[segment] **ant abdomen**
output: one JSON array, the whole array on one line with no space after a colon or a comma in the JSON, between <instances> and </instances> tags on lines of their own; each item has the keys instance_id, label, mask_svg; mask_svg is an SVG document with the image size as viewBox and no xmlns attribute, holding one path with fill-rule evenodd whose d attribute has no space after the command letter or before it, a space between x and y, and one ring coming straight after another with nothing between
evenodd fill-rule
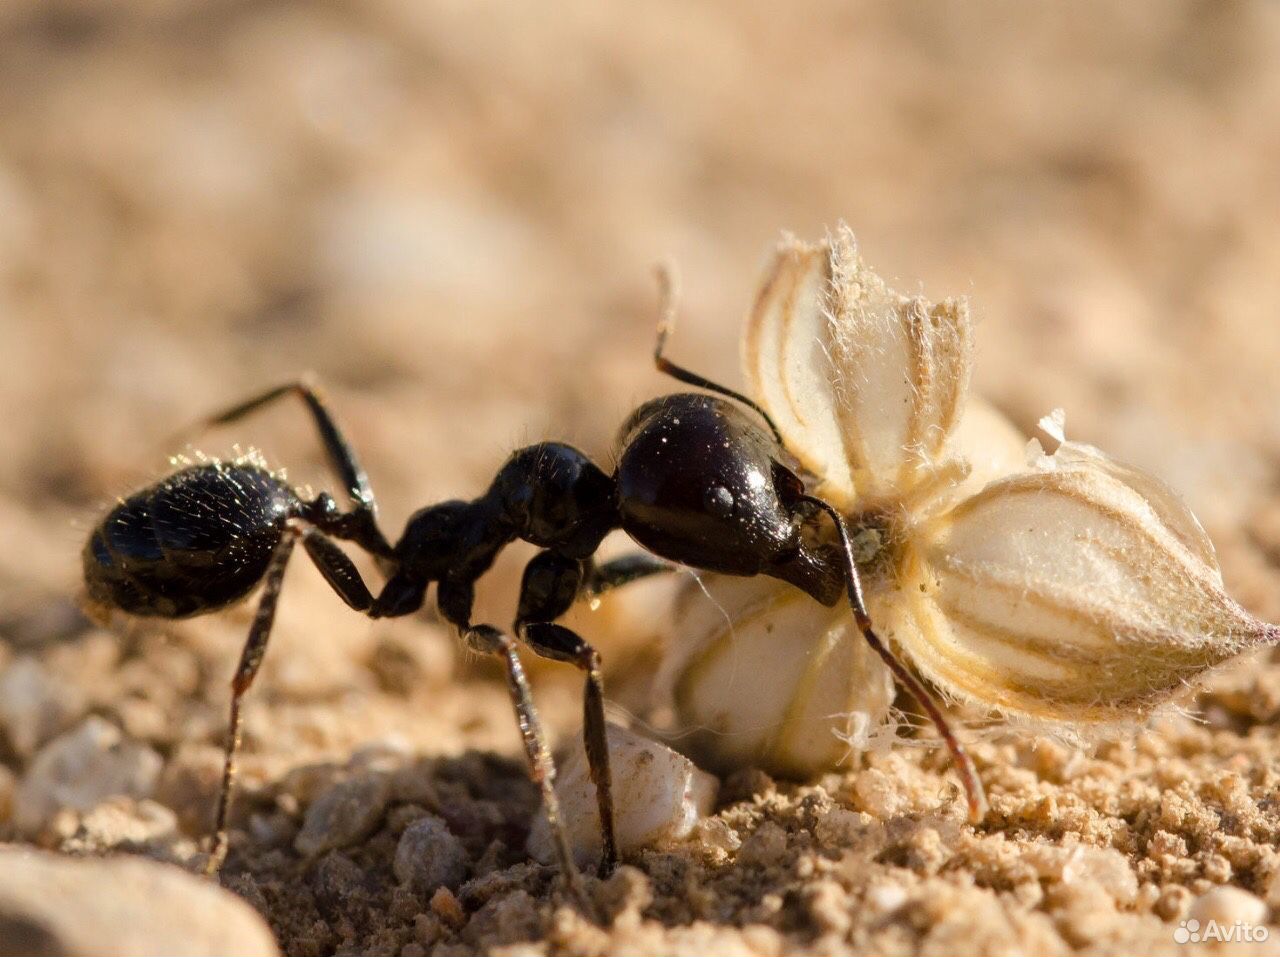
<instances>
[{"instance_id":1,"label":"ant abdomen","mask_svg":"<svg viewBox=\"0 0 1280 957\"><path fill-rule=\"evenodd\" d=\"M82 552L85 580L91 602L141 616L186 617L214 610L241 599L261 581L289 517L297 511L298 500L288 485L261 466L245 463L206 463L189 466L121 501L95 529Z\"/></svg>"}]
</instances>

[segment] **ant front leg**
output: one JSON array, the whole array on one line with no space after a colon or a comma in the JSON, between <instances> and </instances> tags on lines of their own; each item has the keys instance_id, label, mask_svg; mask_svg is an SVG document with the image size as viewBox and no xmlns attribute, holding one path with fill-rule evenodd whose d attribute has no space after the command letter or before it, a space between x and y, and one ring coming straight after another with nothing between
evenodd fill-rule
<instances>
[{"instance_id":1,"label":"ant front leg","mask_svg":"<svg viewBox=\"0 0 1280 957\"><path fill-rule=\"evenodd\" d=\"M932 721L949 752L966 794L970 822L975 825L981 822L988 809L984 788L970 756L954 733L934 698L918 679L896 658L875 631L865 604L862 585L846 520L834 506L820 498L806 495L801 498L825 512L833 522L840 540L842 569L848 598L855 622L870 646L883 661L893 675L910 693Z\"/></svg>"},{"instance_id":2,"label":"ant front leg","mask_svg":"<svg viewBox=\"0 0 1280 957\"><path fill-rule=\"evenodd\" d=\"M312 418L331 466L341 479L352 509L326 528L331 534L354 542L375 556L390 557L392 548L377 524L377 504L366 472L314 383L304 379L269 389L204 420L205 427L225 425L236 421L286 396L294 395L302 400Z\"/></svg>"},{"instance_id":3,"label":"ant front leg","mask_svg":"<svg viewBox=\"0 0 1280 957\"><path fill-rule=\"evenodd\" d=\"M545 813L563 877L584 913L595 917L595 910L588 897L573 857L554 786L556 770L534 703L526 675L517 653L515 639L490 625L473 625L470 620L474 599L474 582L454 579L439 582L436 599L442 615L459 630L460 637L470 650L499 657L503 660L509 691L533 780L540 789Z\"/></svg>"},{"instance_id":4,"label":"ant front leg","mask_svg":"<svg viewBox=\"0 0 1280 957\"><path fill-rule=\"evenodd\" d=\"M590 599L597 598L614 589L654 575L677 571L680 566L643 552L635 552L598 564L592 563L583 582L581 596Z\"/></svg>"},{"instance_id":5,"label":"ant front leg","mask_svg":"<svg viewBox=\"0 0 1280 957\"><path fill-rule=\"evenodd\" d=\"M600 872L606 875L616 866L618 859L600 656L594 648L572 630L551 622L567 611L583 588L587 563L545 550L529 562L524 572L517 615L516 632L538 656L572 664L584 672L584 744L590 776L596 790L603 845ZM631 576L630 580L662 569L647 565L648 570ZM619 570L636 572L638 568L624 566Z\"/></svg>"}]
</instances>

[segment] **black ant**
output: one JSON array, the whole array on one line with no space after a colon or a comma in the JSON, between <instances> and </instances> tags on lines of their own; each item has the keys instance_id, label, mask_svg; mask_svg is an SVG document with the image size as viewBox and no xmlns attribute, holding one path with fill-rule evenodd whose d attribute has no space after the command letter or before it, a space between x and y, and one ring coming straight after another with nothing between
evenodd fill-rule
<instances>
[{"instance_id":1,"label":"black ant","mask_svg":"<svg viewBox=\"0 0 1280 957\"><path fill-rule=\"evenodd\" d=\"M670 362L662 354L673 322L669 281L654 356L657 369L681 382L714 394L678 393L645 402L621 427L616 470L609 475L576 448L557 442L541 442L512 453L484 494L471 501L449 500L414 513L394 546L379 529L375 499L365 472L316 389L304 381L276 387L208 419L206 425L228 424L284 396L295 395L305 403L350 505L343 511L326 492L309 499L261 465L246 461L193 464L120 502L93 531L82 555L90 600L134 614L178 618L222 609L266 582L234 679L223 774L208 870L216 873L227 853L226 827L241 732L240 706L264 656L287 563L297 542L347 605L374 618L405 616L420 610L429 584L436 583L436 605L470 649L501 657L532 775L540 788L562 872L578 899L586 900L559 816L553 765L517 651L519 640L537 655L573 664L585 673L584 740L603 830L603 873L618 862L599 655L584 638L556 622L576 600L681 565L734 576L766 575L791 583L828 607L846 595L863 636L930 716L946 744L966 790L971 818L980 819L986 801L970 760L928 692L896 659L871 628L845 518L832 505L807 493L768 414L749 398ZM519 538L543 549L525 568L513 633L471 621L475 585L505 546ZM350 541L376 558L389 577L375 598L335 539ZM592 559L606 534L621 528L648 552L598 564ZM820 533L821 514L834 525L835 542Z\"/></svg>"}]
</instances>

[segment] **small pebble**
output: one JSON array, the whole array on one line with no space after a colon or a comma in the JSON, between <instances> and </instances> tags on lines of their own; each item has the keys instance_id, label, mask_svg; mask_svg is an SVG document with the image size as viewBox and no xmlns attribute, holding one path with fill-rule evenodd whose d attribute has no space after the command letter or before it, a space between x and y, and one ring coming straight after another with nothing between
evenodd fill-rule
<instances>
[{"instance_id":1,"label":"small pebble","mask_svg":"<svg viewBox=\"0 0 1280 957\"><path fill-rule=\"evenodd\" d=\"M15 791L13 803L13 822L22 833L36 834L62 809L88 811L108 798L118 796L141 798L151 796L163 765L160 756L147 746L124 738L119 729L97 716L90 716L79 726L48 743L34 759Z\"/></svg>"},{"instance_id":2,"label":"small pebble","mask_svg":"<svg viewBox=\"0 0 1280 957\"><path fill-rule=\"evenodd\" d=\"M383 774L365 774L333 785L319 795L308 809L301 829L294 841L294 848L305 857L312 858L331 850L352 845L370 834L379 824L390 796L390 785Z\"/></svg>"},{"instance_id":3,"label":"small pebble","mask_svg":"<svg viewBox=\"0 0 1280 957\"><path fill-rule=\"evenodd\" d=\"M607 731L613 782L616 835L621 854L645 847L667 844L689 836L699 819L710 813L718 786L717 779L695 767L691 761L657 742L611 723ZM579 866L589 867L598 862L602 846L595 786L591 781L580 734L572 751L560 767L556 789L569 839ZM529 854L541 863L553 863L555 855L545 814L540 813L533 825L528 842Z\"/></svg>"},{"instance_id":4,"label":"small pebble","mask_svg":"<svg viewBox=\"0 0 1280 957\"><path fill-rule=\"evenodd\" d=\"M467 877L469 856L461 841L450 831L444 820L433 815L425 815L412 823L403 831L395 853L393 869L398 881L417 893L429 893L441 887L457 889Z\"/></svg>"},{"instance_id":5,"label":"small pebble","mask_svg":"<svg viewBox=\"0 0 1280 957\"><path fill-rule=\"evenodd\" d=\"M15 659L0 675L0 724L13 748L22 758L29 758L49 739L70 725L85 710L83 696L72 686L51 677L39 660L24 654Z\"/></svg>"},{"instance_id":6,"label":"small pebble","mask_svg":"<svg viewBox=\"0 0 1280 957\"><path fill-rule=\"evenodd\" d=\"M129 957L136 954L235 955L242 957L272 957L278 953L271 931L261 916L246 902L212 882L176 867L138 857L122 856L103 860L79 859L21 849L0 849L0 953L94 955L101 957Z\"/></svg>"},{"instance_id":7,"label":"small pebble","mask_svg":"<svg viewBox=\"0 0 1280 957\"><path fill-rule=\"evenodd\" d=\"M453 892L448 887L441 887L436 890L431 899L430 906L432 913L447 925L454 927L460 927L466 922L466 915L461 903Z\"/></svg>"},{"instance_id":8,"label":"small pebble","mask_svg":"<svg viewBox=\"0 0 1280 957\"><path fill-rule=\"evenodd\" d=\"M905 812L908 803L903 793L902 787L887 774L878 768L869 768L858 773L854 783L854 794L861 809L879 820L887 820Z\"/></svg>"},{"instance_id":9,"label":"small pebble","mask_svg":"<svg viewBox=\"0 0 1280 957\"><path fill-rule=\"evenodd\" d=\"M1230 927L1236 924L1260 925L1265 922L1268 908L1264 901L1253 894L1233 886L1216 887L1199 897L1192 903L1188 913L1190 919L1198 920L1202 925L1213 919L1221 927Z\"/></svg>"},{"instance_id":10,"label":"small pebble","mask_svg":"<svg viewBox=\"0 0 1280 957\"><path fill-rule=\"evenodd\" d=\"M845 890L833 880L817 880L806 888L807 906L810 917L821 934L846 935L852 924L852 915L849 907Z\"/></svg>"},{"instance_id":11,"label":"small pebble","mask_svg":"<svg viewBox=\"0 0 1280 957\"><path fill-rule=\"evenodd\" d=\"M1061 880L1066 884L1095 882L1108 892L1121 905L1128 906L1136 902L1138 891L1138 880L1125 855L1114 849L1085 846L1077 846L1071 850L1062 868Z\"/></svg>"},{"instance_id":12,"label":"small pebble","mask_svg":"<svg viewBox=\"0 0 1280 957\"><path fill-rule=\"evenodd\" d=\"M873 915L880 916L888 915L902 907L907 901L909 896L906 888L899 884L879 883L869 888L866 894L866 904L869 910Z\"/></svg>"},{"instance_id":13,"label":"small pebble","mask_svg":"<svg viewBox=\"0 0 1280 957\"><path fill-rule=\"evenodd\" d=\"M490 899L468 920L463 937L474 946L480 942L494 939L508 941L534 941L544 935L540 909L536 900L526 890L518 889L510 893Z\"/></svg>"},{"instance_id":14,"label":"small pebble","mask_svg":"<svg viewBox=\"0 0 1280 957\"><path fill-rule=\"evenodd\" d=\"M787 841L786 832L774 822L766 821L744 840L739 853L739 862L749 866L766 868L780 861L787 851Z\"/></svg>"},{"instance_id":15,"label":"small pebble","mask_svg":"<svg viewBox=\"0 0 1280 957\"><path fill-rule=\"evenodd\" d=\"M84 815L80 822L83 840L93 849L109 849L124 844L139 846L160 843L177 834L177 817L169 808L150 800L135 801L129 798L116 798L99 805Z\"/></svg>"},{"instance_id":16,"label":"small pebble","mask_svg":"<svg viewBox=\"0 0 1280 957\"><path fill-rule=\"evenodd\" d=\"M824 847L849 847L859 842L876 823L872 817L865 813L838 807L832 809L818 819L815 829L815 833L819 843Z\"/></svg>"}]
</instances>

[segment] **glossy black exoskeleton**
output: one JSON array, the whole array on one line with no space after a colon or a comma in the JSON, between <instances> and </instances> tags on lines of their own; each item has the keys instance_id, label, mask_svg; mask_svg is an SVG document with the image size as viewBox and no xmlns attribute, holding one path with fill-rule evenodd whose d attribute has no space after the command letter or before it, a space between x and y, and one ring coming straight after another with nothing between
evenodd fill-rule
<instances>
[{"instance_id":1,"label":"glossy black exoskeleton","mask_svg":"<svg viewBox=\"0 0 1280 957\"><path fill-rule=\"evenodd\" d=\"M768 575L794 584L825 605L834 605L843 591L839 560L830 549L818 549L802 534L818 510L806 497L803 481L784 463L778 441L738 406L713 395L683 393L655 399L637 409L622 429L616 478L621 528L649 551L690 567L737 576Z\"/></svg>"},{"instance_id":2,"label":"glossy black exoskeleton","mask_svg":"<svg viewBox=\"0 0 1280 957\"><path fill-rule=\"evenodd\" d=\"M715 394L681 393L648 401L631 415L620 431L616 470L608 474L578 449L545 441L510 455L484 494L474 500L449 500L415 512L394 545L380 532L373 495L362 467L313 387L296 382L268 391L209 420L211 424L230 422L283 396L297 394L308 407L334 470L342 477L349 508L342 510L325 493L310 500L257 464L195 464L119 503L92 534L84 552L85 578L94 601L137 614L176 617L214 610L247 595L260 580L266 584L233 684L230 724L210 869L217 869L226 852L226 816L235 774L241 704L263 657L287 560L298 540L346 604L374 618L415 613L435 583L437 607L470 648L502 659L533 777L540 787L562 871L578 898L585 900L559 816L553 767L516 648L519 640L537 655L573 664L584 673L584 741L602 821L605 871L617 861L599 654L581 636L556 622L576 600L679 565L739 576L767 575L789 583L829 606L845 595L867 640L926 709L950 747L976 815L984 800L971 764L932 700L875 635L866 612L846 521L831 505L807 493L771 420L751 400L667 361L662 353L671 318L668 312L653 356L660 371ZM525 567L513 633L471 620L476 583L505 546L520 539L543 549ZM351 541L378 559L387 579L375 598L333 538ZM620 528L647 551L598 565L593 557L606 535Z\"/></svg>"},{"instance_id":3,"label":"glossy black exoskeleton","mask_svg":"<svg viewBox=\"0 0 1280 957\"><path fill-rule=\"evenodd\" d=\"M340 529L342 519L328 494L304 503L292 487L256 461L195 463L118 503L94 531L84 549L85 579L90 602L138 615L181 618L216 610L242 599L265 579L277 552L288 542L290 522L299 521L304 546L326 578L340 586L339 591L357 610L367 610L373 597L359 594L360 581L342 552L328 545L318 532L328 531L335 518Z\"/></svg>"}]
</instances>

